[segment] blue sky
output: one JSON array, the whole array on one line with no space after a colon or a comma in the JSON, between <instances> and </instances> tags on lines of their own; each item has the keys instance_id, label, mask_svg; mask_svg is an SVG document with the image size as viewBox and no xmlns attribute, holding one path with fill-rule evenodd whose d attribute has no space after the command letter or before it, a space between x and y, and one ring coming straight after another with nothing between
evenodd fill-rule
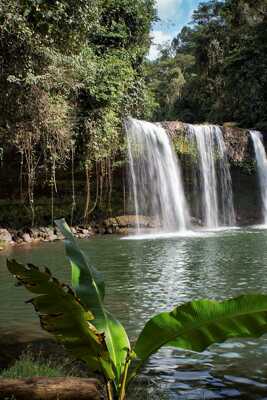
<instances>
[{"instance_id":1,"label":"blue sky","mask_svg":"<svg viewBox=\"0 0 267 400\"><path fill-rule=\"evenodd\" d=\"M157 4L158 14L160 21L156 23L151 34L153 40L153 44L150 51L149 58L151 59L155 59L158 53L157 48L158 45L161 45L172 40L172 38L176 36L183 26L190 22L193 10L196 9L201 0L157 0L156 2Z\"/></svg>"}]
</instances>

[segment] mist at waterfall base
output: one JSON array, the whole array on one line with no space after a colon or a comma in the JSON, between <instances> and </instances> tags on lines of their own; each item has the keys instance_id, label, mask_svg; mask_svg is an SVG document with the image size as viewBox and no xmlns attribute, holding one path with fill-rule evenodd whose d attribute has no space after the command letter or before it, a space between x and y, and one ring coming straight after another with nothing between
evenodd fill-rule
<instances>
[{"instance_id":1,"label":"mist at waterfall base","mask_svg":"<svg viewBox=\"0 0 267 400\"><path fill-rule=\"evenodd\" d=\"M255 152L256 161L257 165L257 170L259 182L261 198L262 202L262 211L264 227L267 227L267 159L265 149L263 143L263 138L261 133L257 131L249 131L252 139Z\"/></svg>"},{"instance_id":2,"label":"mist at waterfall base","mask_svg":"<svg viewBox=\"0 0 267 400\"><path fill-rule=\"evenodd\" d=\"M179 162L166 131L161 125L133 119L128 119L126 125L129 165L129 187L131 208L134 205L138 238L143 239L147 237L152 239L152 233L143 233L140 220L141 216L150 216L154 222L153 238L176 236L193 236L206 234L202 230L219 230L235 226L235 216L233 204L232 183L222 132L219 127L211 125L187 125L187 137L197 149L197 158L198 168L197 179L194 179L194 192L200 203L199 209L202 228L192 230L191 223L191 218L184 190L183 179Z\"/></svg>"},{"instance_id":3,"label":"mist at waterfall base","mask_svg":"<svg viewBox=\"0 0 267 400\"><path fill-rule=\"evenodd\" d=\"M148 122L131 119L129 119L126 124L130 170L130 196L134 203L136 219L137 233L141 233L140 215L151 216L155 222L155 226L164 232L186 232L190 226L189 213L185 196L179 163L166 132L162 127Z\"/></svg>"}]
</instances>

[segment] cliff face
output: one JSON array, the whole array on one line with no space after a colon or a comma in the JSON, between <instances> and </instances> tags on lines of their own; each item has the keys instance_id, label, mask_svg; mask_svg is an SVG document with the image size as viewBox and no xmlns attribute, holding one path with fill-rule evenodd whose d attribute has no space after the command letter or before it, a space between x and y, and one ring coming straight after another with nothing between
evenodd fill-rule
<instances>
[{"instance_id":1,"label":"cliff face","mask_svg":"<svg viewBox=\"0 0 267 400\"><path fill-rule=\"evenodd\" d=\"M261 210L261 202L257 174L254 149L251 137L248 129L242 129L238 127L233 123L225 123L222 128L224 138L231 169L232 182L235 208L238 224L243 225L260 223L262 219ZM182 169L189 203L193 202L193 183L192 178L194 170L197 166L197 152L196 145L189 138L187 132L187 125L180 121L165 122L160 123L166 130L173 143L181 164ZM267 135L263 135L266 150L267 148Z\"/></svg>"},{"instance_id":2,"label":"cliff face","mask_svg":"<svg viewBox=\"0 0 267 400\"><path fill-rule=\"evenodd\" d=\"M251 161L254 157L253 150L249 133L249 130L243 129L237 127L232 123L226 123L220 128L222 128L228 155L231 164L239 164L243 162L247 162ZM190 152L188 144L187 131L186 124L180 121L166 121L161 123L166 130L173 141L177 144L176 148L178 153L184 154Z\"/></svg>"},{"instance_id":3,"label":"cliff face","mask_svg":"<svg viewBox=\"0 0 267 400\"><path fill-rule=\"evenodd\" d=\"M249 130L237 128L234 123L225 123L222 127L231 168L235 205L239 221L244 224L260 222L261 217L260 212L261 208L258 183L257 179L255 157L251 137L250 139ZM4 153L3 161L0 160L0 228L19 228L31 225L31 216L28 199L27 188L27 175L26 170L20 171L20 160L17 154L7 149ZM35 226L48 226L55 217L65 217L70 221L73 203L71 181L71 169L57 169L56 173L57 183L57 191L53 195L53 216L52 218L51 186L49 182L49 175L46 170L38 167L36 171L37 178L34 188L35 214ZM111 205L105 200L101 201L94 171L92 171L91 182L91 206L98 197L98 204L91 216L92 220L97 222L111 216L123 215L129 211L127 207L127 171L125 159L120 158L113 172L113 178L111 198ZM186 124L180 121L161 122L171 138L182 165L185 188L190 201L194 200L194 190L191 171L197 168L197 152L196 145L188 137ZM74 224L82 222L86 195L86 187L85 176L78 164L75 173L75 201ZM110 195L106 188L103 192L104 200ZM265 140L267 150L267 134Z\"/></svg>"}]
</instances>

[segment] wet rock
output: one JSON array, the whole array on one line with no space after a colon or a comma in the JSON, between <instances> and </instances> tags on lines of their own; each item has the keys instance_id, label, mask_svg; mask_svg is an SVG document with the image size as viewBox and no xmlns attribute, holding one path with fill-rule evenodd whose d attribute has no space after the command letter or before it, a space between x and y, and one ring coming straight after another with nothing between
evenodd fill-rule
<instances>
[{"instance_id":1,"label":"wet rock","mask_svg":"<svg viewBox=\"0 0 267 400\"><path fill-rule=\"evenodd\" d=\"M37 228L31 228L30 231L31 233L30 234L33 239L36 240L41 238L41 234L39 229Z\"/></svg>"},{"instance_id":2,"label":"wet rock","mask_svg":"<svg viewBox=\"0 0 267 400\"><path fill-rule=\"evenodd\" d=\"M40 230L40 236L45 240L43 241L47 241L51 242L54 241L58 239L57 235L55 235L54 229L49 227L41 227Z\"/></svg>"},{"instance_id":3,"label":"wet rock","mask_svg":"<svg viewBox=\"0 0 267 400\"><path fill-rule=\"evenodd\" d=\"M90 237L91 237L92 233L91 227L90 229L78 226L79 227L72 228L75 235L77 237L81 239L86 239Z\"/></svg>"},{"instance_id":4,"label":"wet rock","mask_svg":"<svg viewBox=\"0 0 267 400\"><path fill-rule=\"evenodd\" d=\"M203 226L203 222L201 221L202 220L194 217L191 217L191 224L195 226L199 226L199 227Z\"/></svg>"},{"instance_id":5,"label":"wet rock","mask_svg":"<svg viewBox=\"0 0 267 400\"><path fill-rule=\"evenodd\" d=\"M173 139L177 137L178 136L184 136L186 131L186 128L184 123L180 121L165 121L161 123L161 124L167 132L171 139Z\"/></svg>"},{"instance_id":6,"label":"wet rock","mask_svg":"<svg viewBox=\"0 0 267 400\"><path fill-rule=\"evenodd\" d=\"M0 241L3 242L8 242L6 243L12 242L12 236L8 230L6 229L0 229Z\"/></svg>"},{"instance_id":7,"label":"wet rock","mask_svg":"<svg viewBox=\"0 0 267 400\"><path fill-rule=\"evenodd\" d=\"M137 226L137 221L135 215L124 215L120 216L114 217L104 220L102 224L96 227L97 233L104 234L121 234L125 235L131 231L134 232ZM144 229L154 229L159 227L158 223L150 217L144 216L139 216L138 220L141 228Z\"/></svg>"},{"instance_id":8,"label":"wet rock","mask_svg":"<svg viewBox=\"0 0 267 400\"><path fill-rule=\"evenodd\" d=\"M224 138L228 156L230 162L242 162L250 158L249 134L250 133L246 130L238 128L234 123L225 123L223 126L223 130Z\"/></svg>"},{"instance_id":9,"label":"wet rock","mask_svg":"<svg viewBox=\"0 0 267 400\"><path fill-rule=\"evenodd\" d=\"M23 241L27 243L31 243L32 241L32 239L30 235L28 234L30 233L23 233L22 236Z\"/></svg>"},{"instance_id":10,"label":"wet rock","mask_svg":"<svg viewBox=\"0 0 267 400\"><path fill-rule=\"evenodd\" d=\"M14 240L15 244L21 245L20 244L24 243L23 239L21 237L17 236L13 238L15 239Z\"/></svg>"},{"instance_id":11,"label":"wet rock","mask_svg":"<svg viewBox=\"0 0 267 400\"><path fill-rule=\"evenodd\" d=\"M116 229L117 227L121 228L136 227L137 225L136 216L134 215L122 215L124 216L120 216L106 219L103 223L103 225L106 229L110 228L114 228ZM139 223L141 227L146 228L150 228L155 222L150 217L144 216L139 216Z\"/></svg>"},{"instance_id":12,"label":"wet rock","mask_svg":"<svg viewBox=\"0 0 267 400\"><path fill-rule=\"evenodd\" d=\"M92 233L89 229L81 229L81 234L82 234L86 237L90 237Z\"/></svg>"},{"instance_id":13,"label":"wet rock","mask_svg":"<svg viewBox=\"0 0 267 400\"><path fill-rule=\"evenodd\" d=\"M241 163L251 159L251 144L248 130L239 128L236 123L232 122L227 122L222 125L223 134L229 160L232 163ZM166 129L166 131L173 142L174 141L179 138L183 140L183 139L187 137L186 124L180 121L165 121L160 124Z\"/></svg>"},{"instance_id":14,"label":"wet rock","mask_svg":"<svg viewBox=\"0 0 267 400\"><path fill-rule=\"evenodd\" d=\"M126 228L128 227L124 228L118 228L116 232L117 234L122 235L128 235L130 232L130 228ZM133 230L133 234L135 232L134 228Z\"/></svg>"},{"instance_id":15,"label":"wet rock","mask_svg":"<svg viewBox=\"0 0 267 400\"><path fill-rule=\"evenodd\" d=\"M64 240L64 236L58 228L56 226L55 230L55 234L58 240Z\"/></svg>"},{"instance_id":16,"label":"wet rock","mask_svg":"<svg viewBox=\"0 0 267 400\"><path fill-rule=\"evenodd\" d=\"M106 233L106 229L103 227L99 227L98 229L98 233L100 234L104 234L103 235Z\"/></svg>"}]
</instances>

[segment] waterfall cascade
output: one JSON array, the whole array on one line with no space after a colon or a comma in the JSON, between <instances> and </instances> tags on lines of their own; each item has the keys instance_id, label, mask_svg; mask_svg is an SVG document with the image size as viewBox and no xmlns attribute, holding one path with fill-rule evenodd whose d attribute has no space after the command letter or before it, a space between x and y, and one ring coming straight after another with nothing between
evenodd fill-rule
<instances>
[{"instance_id":1,"label":"waterfall cascade","mask_svg":"<svg viewBox=\"0 0 267 400\"><path fill-rule=\"evenodd\" d=\"M209 228L217 228L221 226L234 226L236 222L233 203L232 184L227 155L221 127L213 125L187 125L190 140L194 141L196 145L199 169L199 177L198 188L201 192L200 205L201 218L205 226Z\"/></svg>"},{"instance_id":2,"label":"waterfall cascade","mask_svg":"<svg viewBox=\"0 0 267 400\"><path fill-rule=\"evenodd\" d=\"M132 119L128 119L126 123L130 176L130 189L135 208L136 220L139 233L140 227L139 215L146 215L153 216L159 225L161 230L166 232L185 231L189 226L189 214L184 192L180 169L178 161L166 132L162 127L148 122Z\"/></svg>"},{"instance_id":3,"label":"waterfall cascade","mask_svg":"<svg viewBox=\"0 0 267 400\"><path fill-rule=\"evenodd\" d=\"M257 131L250 131L250 133L253 143L255 151L257 166L258 175L259 179L261 196L263 209L264 224L267 225L267 159L265 149L263 143L263 138L261 133Z\"/></svg>"}]
</instances>

